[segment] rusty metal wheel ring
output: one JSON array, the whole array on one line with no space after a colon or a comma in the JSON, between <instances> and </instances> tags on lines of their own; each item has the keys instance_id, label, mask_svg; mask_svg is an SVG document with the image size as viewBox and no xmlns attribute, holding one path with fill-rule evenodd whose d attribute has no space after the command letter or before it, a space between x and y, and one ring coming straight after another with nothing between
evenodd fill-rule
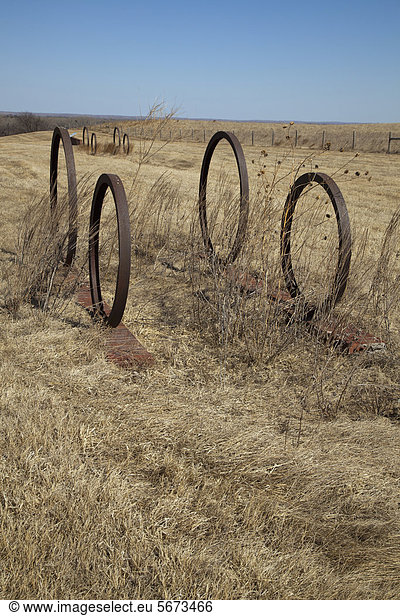
<instances>
[{"instance_id":1,"label":"rusty metal wheel ring","mask_svg":"<svg viewBox=\"0 0 400 616\"><path fill-rule=\"evenodd\" d=\"M92 303L95 308L95 314L101 317L109 327L117 327L122 318L126 304L129 286L130 274L131 252L130 225L129 214L125 191L121 179L115 174L102 174L98 180L94 192L90 216L89 241L89 272ZM118 232L119 252L119 262L114 302L110 314L106 315L102 298L99 269L99 237L101 213L105 195L108 188L111 190L116 208Z\"/></svg>"},{"instance_id":2,"label":"rusty metal wheel ring","mask_svg":"<svg viewBox=\"0 0 400 616\"><path fill-rule=\"evenodd\" d=\"M114 128L113 137L113 142L114 146L120 147L121 143L120 131L118 127L116 127ZM118 144L116 144L116 136L118 133Z\"/></svg>"},{"instance_id":3,"label":"rusty metal wheel ring","mask_svg":"<svg viewBox=\"0 0 400 616\"><path fill-rule=\"evenodd\" d=\"M96 154L97 148L97 138L95 133L92 133L91 138L90 144L91 150L91 154L94 155Z\"/></svg>"},{"instance_id":4,"label":"rusty metal wheel ring","mask_svg":"<svg viewBox=\"0 0 400 616\"><path fill-rule=\"evenodd\" d=\"M207 252L212 263L216 262L224 266L234 261L237 257L242 247L244 240L247 226L249 207L249 186L247 168L243 150L239 141L235 135L229 132L222 131L218 131L211 138L207 146L203 159L200 177L199 194L199 209L200 223L204 244ZM222 261L215 252L209 233L207 223L206 200L207 182L210 164L216 145L223 139L227 140L233 150L236 160L240 182L240 203L238 227L235 239L232 247L227 257Z\"/></svg>"},{"instance_id":5,"label":"rusty metal wheel ring","mask_svg":"<svg viewBox=\"0 0 400 616\"><path fill-rule=\"evenodd\" d=\"M88 148L89 146L89 134L88 129L85 125L83 128L82 141L84 146L87 145ZM87 143L86 145L85 142L85 135L86 134L87 139Z\"/></svg>"},{"instance_id":6,"label":"rusty metal wheel ring","mask_svg":"<svg viewBox=\"0 0 400 616\"><path fill-rule=\"evenodd\" d=\"M130 150L130 148L129 135L126 133L124 133L123 138L123 150L126 155L128 155ZM125 146L125 141L128 144L126 145Z\"/></svg>"},{"instance_id":7,"label":"rusty metal wheel ring","mask_svg":"<svg viewBox=\"0 0 400 616\"><path fill-rule=\"evenodd\" d=\"M65 265L70 266L75 256L77 239L77 184L76 173L72 142L68 130L65 128L57 126L53 132L51 147L50 162L50 204L51 210L55 211L57 207L58 162L60 141L62 141L65 158L67 175L68 187L69 215L68 238L68 244Z\"/></svg>"},{"instance_id":8,"label":"rusty metal wheel ring","mask_svg":"<svg viewBox=\"0 0 400 616\"><path fill-rule=\"evenodd\" d=\"M339 246L338 260L334 282L331 289L324 300L317 306L308 306L306 313L310 319L317 309L322 312L333 308L342 297L346 288L350 268L351 256L351 236L350 223L347 208L341 192L334 180L324 173L311 173L304 174L297 179L291 189L286 200L281 223L281 262L287 288L293 299L302 293L297 283L293 269L291 257L291 231L294 213L297 202L305 188L314 182L319 184L328 195L335 212L338 230Z\"/></svg>"}]
</instances>

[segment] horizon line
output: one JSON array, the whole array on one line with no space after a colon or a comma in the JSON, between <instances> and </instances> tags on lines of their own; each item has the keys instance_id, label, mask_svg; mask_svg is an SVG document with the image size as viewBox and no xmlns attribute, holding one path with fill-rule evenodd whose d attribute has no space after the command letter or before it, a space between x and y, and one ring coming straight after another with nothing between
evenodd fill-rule
<instances>
[{"instance_id":1,"label":"horizon line","mask_svg":"<svg viewBox=\"0 0 400 616\"><path fill-rule=\"evenodd\" d=\"M172 118L176 120L202 121L217 122L261 123L276 124L287 124L291 122L295 124L311 124L344 125L348 124L352 125L377 124L399 124L400 122L365 122L349 121L327 120L322 121L304 120L259 120L255 119L247 120L220 118L192 117L185 117L177 116ZM113 119L136 120L141 120L147 117L146 115L99 114L81 113L44 112L34 112L26 110L24 111L0 111L0 115L20 115L26 113L31 113L40 117L87 117L101 119Z\"/></svg>"}]
</instances>

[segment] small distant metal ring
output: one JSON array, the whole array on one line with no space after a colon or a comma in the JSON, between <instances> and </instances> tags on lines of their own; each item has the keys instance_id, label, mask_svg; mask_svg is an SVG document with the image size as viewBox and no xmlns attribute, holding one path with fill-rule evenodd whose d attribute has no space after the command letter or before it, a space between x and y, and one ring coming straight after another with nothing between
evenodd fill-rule
<instances>
[{"instance_id":1,"label":"small distant metal ring","mask_svg":"<svg viewBox=\"0 0 400 616\"><path fill-rule=\"evenodd\" d=\"M124 133L123 138L123 150L126 155L128 155L130 150L130 146L129 137L127 133ZM125 144L126 142L126 146Z\"/></svg>"},{"instance_id":2,"label":"small distant metal ring","mask_svg":"<svg viewBox=\"0 0 400 616\"><path fill-rule=\"evenodd\" d=\"M92 132L90 145L91 149L91 154L94 155L96 154L97 148L97 138L95 133L93 133Z\"/></svg>"},{"instance_id":3,"label":"small distant metal ring","mask_svg":"<svg viewBox=\"0 0 400 616\"><path fill-rule=\"evenodd\" d=\"M327 175L323 173L305 173L298 178L292 187L286 200L281 223L281 262L287 288L293 299L301 294L294 274L291 257L291 230L295 208L298 200L306 187L313 182L320 184L329 197L335 212L337 222L339 243L339 253L335 278L332 288L324 300L317 307L309 306L309 314L312 316L316 309L323 311L331 309L337 304L343 295L346 287L350 268L351 256L351 236L350 223L347 208L341 192L336 183Z\"/></svg>"},{"instance_id":4,"label":"small distant metal ring","mask_svg":"<svg viewBox=\"0 0 400 616\"><path fill-rule=\"evenodd\" d=\"M118 145L119 148L121 144L121 142L120 131L118 127L116 127L114 128L113 137L113 142L114 146ZM117 145L116 142L116 136L118 133L118 143Z\"/></svg>"},{"instance_id":5,"label":"small distant metal ring","mask_svg":"<svg viewBox=\"0 0 400 616\"><path fill-rule=\"evenodd\" d=\"M85 126L83 129L82 141L84 146L87 145L88 148L89 146L89 135L88 128ZM85 135L86 133L87 143L85 143L85 142Z\"/></svg>"},{"instance_id":6,"label":"small distant metal ring","mask_svg":"<svg viewBox=\"0 0 400 616\"><path fill-rule=\"evenodd\" d=\"M207 146L203 159L200 177L199 194L199 210L201 230L205 247L210 259L213 262L217 261L222 265L226 265L233 262L237 257L242 247L246 232L249 209L249 186L247 168L243 151L240 143L236 136L230 132L218 131L211 138ZM222 260L216 254L208 231L206 207L206 195L208 174L212 156L217 145L222 139L226 139L232 148L236 159L240 182L240 203L238 227L235 239L232 247L226 259Z\"/></svg>"},{"instance_id":7,"label":"small distant metal ring","mask_svg":"<svg viewBox=\"0 0 400 616\"><path fill-rule=\"evenodd\" d=\"M62 141L65 156L68 186L69 216L68 241L67 254L65 260L65 265L70 266L76 253L77 233L77 184L75 164L74 159L73 148L68 130L57 126L53 132L50 159L50 206L53 211L57 208L58 161L60 141Z\"/></svg>"},{"instance_id":8,"label":"small distant metal ring","mask_svg":"<svg viewBox=\"0 0 400 616\"><path fill-rule=\"evenodd\" d=\"M90 216L89 241L89 272L92 303L95 308L95 313L99 314L108 325L116 328L122 318L126 304L129 286L130 274L131 252L130 227L129 214L125 191L122 182L118 176L113 174L102 174L99 178L96 185L93 198ZM99 271L99 237L101 213L105 194L110 187L114 200L117 216L119 251L119 261L115 297L110 314L106 315L102 298Z\"/></svg>"}]
</instances>

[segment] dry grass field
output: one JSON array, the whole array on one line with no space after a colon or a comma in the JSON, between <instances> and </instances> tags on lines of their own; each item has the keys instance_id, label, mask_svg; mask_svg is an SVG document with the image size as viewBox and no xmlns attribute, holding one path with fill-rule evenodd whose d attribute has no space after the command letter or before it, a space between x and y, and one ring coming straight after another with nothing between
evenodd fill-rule
<instances>
[{"instance_id":1,"label":"dry grass field","mask_svg":"<svg viewBox=\"0 0 400 616\"><path fill-rule=\"evenodd\" d=\"M151 369L125 370L105 361L104 328L94 323L74 301L58 270L54 286L49 288L45 243L56 241L48 233L50 132L0 137L0 359L0 598L48 598L379 599L400 599L400 285L398 220L391 218L400 206L400 156L380 153L291 148L291 138L272 148L269 142L243 146L249 171L251 209L247 242L237 265L276 285L282 284L279 263L280 218L287 193L296 175L317 169L334 177L347 203L353 234L353 258L347 293L334 311L337 318L353 322L387 342L386 353L343 355L313 337L301 322L289 323L263 292L248 297L217 274L210 276L203 258L197 199L199 175L205 144L200 142L135 140L131 154L113 153L111 127L96 128L100 152L92 157L83 146L74 147L79 190L79 228L77 264L85 267L90 199L100 173L117 173L124 183L131 213L132 268L130 292L123 321L157 359ZM303 291L317 301L331 279L337 246L335 218L324 194L316 189L303 197L294 226L294 262ZM221 255L229 249L235 228L238 182L234 158L228 146L219 144L212 162L209 183L209 219L213 242ZM102 219L100 263L104 297L112 301L116 268L115 221L112 202L107 198ZM60 197L66 191L65 164L60 154ZM186 123L185 128L203 130L203 125ZM175 121L163 123L166 135Z\"/></svg>"}]
</instances>

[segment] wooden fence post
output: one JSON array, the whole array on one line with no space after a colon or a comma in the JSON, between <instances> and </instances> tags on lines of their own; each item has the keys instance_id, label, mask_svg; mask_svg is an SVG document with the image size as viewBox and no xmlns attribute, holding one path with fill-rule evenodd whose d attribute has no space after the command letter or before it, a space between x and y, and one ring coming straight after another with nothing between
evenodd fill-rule
<instances>
[{"instance_id":1,"label":"wooden fence post","mask_svg":"<svg viewBox=\"0 0 400 616\"><path fill-rule=\"evenodd\" d=\"M390 149L391 143L392 133L390 132L389 131L388 144L387 154L390 154Z\"/></svg>"},{"instance_id":2,"label":"wooden fence post","mask_svg":"<svg viewBox=\"0 0 400 616\"><path fill-rule=\"evenodd\" d=\"M252 131L251 134L251 143L253 147L254 145L254 131Z\"/></svg>"},{"instance_id":3,"label":"wooden fence post","mask_svg":"<svg viewBox=\"0 0 400 616\"><path fill-rule=\"evenodd\" d=\"M356 132L357 131L353 130L352 147L353 151L355 149L356 143Z\"/></svg>"},{"instance_id":4,"label":"wooden fence post","mask_svg":"<svg viewBox=\"0 0 400 616\"><path fill-rule=\"evenodd\" d=\"M295 133L295 147L297 147L298 143L298 131L296 128Z\"/></svg>"},{"instance_id":5,"label":"wooden fence post","mask_svg":"<svg viewBox=\"0 0 400 616\"><path fill-rule=\"evenodd\" d=\"M274 131L272 128L271 141L271 146L275 145L274 144Z\"/></svg>"},{"instance_id":6,"label":"wooden fence post","mask_svg":"<svg viewBox=\"0 0 400 616\"><path fill-rule=\"evenodd\" d=\"M323 130L322 135L322 149L324 149L325 143L325 139L326 135L325 130Z\"/></svg>"}]
</instances>

